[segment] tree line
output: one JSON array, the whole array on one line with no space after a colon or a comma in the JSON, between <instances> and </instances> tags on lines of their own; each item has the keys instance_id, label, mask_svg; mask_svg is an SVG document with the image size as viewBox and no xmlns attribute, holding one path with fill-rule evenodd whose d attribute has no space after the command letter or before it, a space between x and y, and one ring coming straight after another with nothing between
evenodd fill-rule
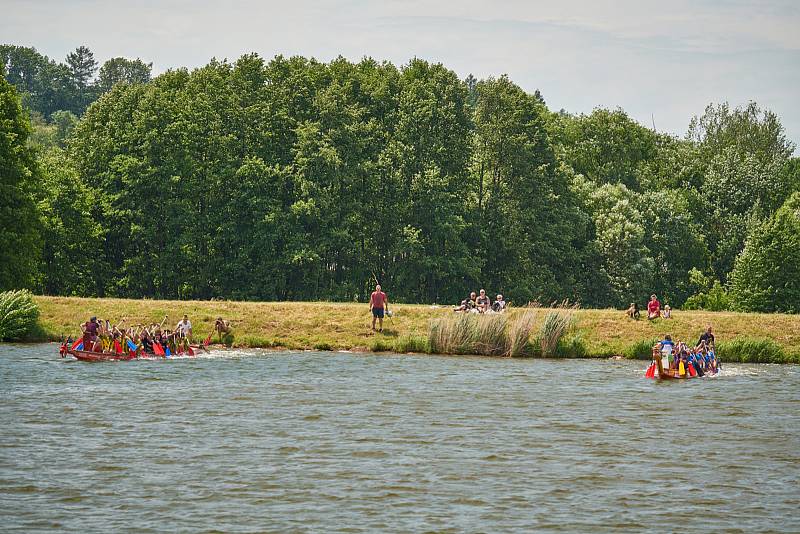
<instances>
[{"instance_id":1,"label":"tree line","mask_svg":"<svg viewBox=\"0 0 800 534\"><path fill-rule=\"evenodd\" d=\"M714 104L692 120L683 139L646 128L618 108L577 115L548 109L542 94L524 91L507 77L462 80L443 65L416 59L401 67L367 58L355 63L341 57L328 63L301 57L264 59L252 53L233 62L213 60L201 69L173 69L151 79L119 77L112 82L82 77L95 99L61 140L36 133L52 125L30 125L30 110L49 116L21 77L6 74L2 90L6 161L3 185L15 191L2 212L7 228L0 266L0 288L28 287L47 294L168 298L347 301L365 298L377 279L397 301L450 303L461 300L468 290L482 286L519 304L569 299L585 306L625 306L654 292L673 306L798 312L800 231L797 210L800 168L778 117L754 103L739 108Z\"/></svg>"}]
</instances>

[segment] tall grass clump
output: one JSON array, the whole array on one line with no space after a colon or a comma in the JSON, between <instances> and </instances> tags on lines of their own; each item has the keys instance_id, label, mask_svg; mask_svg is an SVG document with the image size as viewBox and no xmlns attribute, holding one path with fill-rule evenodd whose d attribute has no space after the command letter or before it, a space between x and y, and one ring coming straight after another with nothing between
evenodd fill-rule
<instances>
[{"instance_id":1,"label":"tall grass clump","mask_svg":"<svg viewBox=\"0 0 800 534\"><path fill-rule=\"evenodd\" d=\"M26 290L14 290L0 293L0 341L17 341L22 339L36 327L39 315L39 309L30 292Z\"/></svg>"},{"instance_id":2,"label":"tall grass clump","mask_svg":"<svg viewBox=\"0 0 800 534\"><path fill-rule=\"evenodd\" d=\"M508 340L507 333L508 321L505 315L492 315L484 315L479 317L476 326L477 330L473 347L476 354L498 356L506 354L508 347Z\"/></svg>"},{"instance_id":3,"label":"tall grass clump","mask_svg":"<svg viewBox=\"0 0 800 534\"><path fill-rule=\"evenodd\" d=\"M532 347L530 339L535 323L535 312L531 309L527 309L513 321L508 331L508 348L506 354L509 356L516 357L528 355L532 354Z\"/></svg>"},{"instance_id":4,"label":"tall grass clump","mask_svg":"<svg viewBox=\"0 0 800 534\"><path fill-rule=\"evenodd\" d=\"M787 363L795 359L792 355L787 354L783 348L771 339L757 339L745 337L737 337L730 341L722 342L718 344L718 356L722 361L748 363Z\"/></svg>"},{"instance_id":5,"label":"tall grass clump","mask_svg":"<svg viewBox=\"0 0 800 534\"><path fill-rule=\"evenodd\" d=\"M576 307L564 302L553 310L548 312L538 334L538 343L543 357L553 357L558 355L559 344L561 343L562 339L572 326Z\"/></svg>"},{"instance_id":6,"label":"tall grass clump","mask_svg":"<svg viewBox=\"0 0 800 534\"><path fill-rule=\"evenodd\" d=\"M429 342L432 352L446 354L468 354L472 352L474 342L477 336L477 316L465 313L436 319L432 322L429 337Z\"/></svg>"}]
</instances>

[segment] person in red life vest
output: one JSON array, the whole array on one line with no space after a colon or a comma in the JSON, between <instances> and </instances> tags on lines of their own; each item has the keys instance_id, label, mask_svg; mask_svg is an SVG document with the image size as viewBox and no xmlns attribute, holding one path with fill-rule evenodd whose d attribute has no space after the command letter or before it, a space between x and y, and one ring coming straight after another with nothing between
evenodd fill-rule
<instances>
[{"instance_id":1,"label":"person in red life vest","mask_svg":"<svg viewBox=\"0 0 800 534\"><path fill-rule=\"evenodd\" d=\"M83 334L83 350L88 351L96 351L95 345L98 341L98 333L100 325L98 323L96 317L91 317L90 320L80 325L81 330Z\"/></svg>"},{"instance_id":2,"label":"person in red life vest","mask_svg":"<svg viewBox=\"0 0 800 534\"><path fill-rule=\"evenodd\" d=\"M375 331L376 320L379 320L379 331L382 332L383 320L386 306L388 303L388 298L386 293L382 292L380 284L378 284L372 293L370 299L370 310L373 316L372 321L372 330Z\"/></svg>"},{"instance_id":3,"label":"person in red life vest","mask_svg":"<svg viewBox=\"0 0 800 534\"><path fill-rule=\"evenodd\" d=\"M655 294L652 294L648 306L648 319L652 320L660 317L661 313L660 311L661 305L657 298Z\"/></svg>"}]
</instances>

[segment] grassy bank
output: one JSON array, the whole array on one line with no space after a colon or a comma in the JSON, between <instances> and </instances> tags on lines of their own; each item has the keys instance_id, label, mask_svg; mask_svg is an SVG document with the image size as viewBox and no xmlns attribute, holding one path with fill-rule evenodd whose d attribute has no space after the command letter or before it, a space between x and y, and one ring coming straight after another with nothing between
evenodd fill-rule
<instances>
[{"instance_id":1,"label":"grassy bank","mask_svg":"<svg viewBox=\"0 0 800 534\"><path fill-rule=\"evenodd\" d=\"M78 333L78 325L92 315L112 320L127 319L129 323L160 322L164 315L169 315L171 326L175 325L184 313L190 314L196 337L204 337L212 331L215 318L221 316L234 322L236 346L249 347L334 350L339 349L408 352L426 352L431 349L428 341L431 321L452 314L451 308L401 304L392 306L394 318L385 320L382 335L370 331L371 318L367 304L299 302L263 303L215 301L166 301L56 297L35 297L41 311L40 322L43 336L51 340ZM624 356L637 357L654 340L668 333L675 339L695 341L707 324L713 324L725 361L783 361L800 361L800 315L770 314L746 314L726 312L673 311L674 319L651 322L630 320L619 310L577 310L574 315L574 328L566 338L576 348L573 355L592 357ZM535 310L533 331L540 329L547 313L543 310ZM511 309L508 318L513 318L524 310ZM756 350L760 356L751 356Z\"/></svg>"}]
</instances>

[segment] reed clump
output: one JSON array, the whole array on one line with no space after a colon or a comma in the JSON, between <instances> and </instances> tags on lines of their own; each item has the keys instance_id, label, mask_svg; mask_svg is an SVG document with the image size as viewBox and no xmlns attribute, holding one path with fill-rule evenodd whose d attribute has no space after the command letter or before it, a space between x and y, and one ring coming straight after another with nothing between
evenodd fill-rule
<instances>
[{"instance_id":1,"label":"reed clump","mask_svg":"<svg viewBox=\"0 0 800 534\"><path fill-rule=\"evenodd\" d=\"M541 356L546 357L558 357L560 352L559 348L562 343L565 336L573 326L574 315L577 305L570 305L568 301L564 301L547 313L540 329L537 339L538 346Z\"/></svg>"},{"instance_id":2,"label":"reed clump","mask_svg":"<svg viewBox=\"0 0 800 534\"><path fill-rule=\"evenodd\" d=\"M493 356L532 356L531 334L535 325L535 312L526 308L522 313L511 316L506 314L456 314L435 319L431 323L427 347L431 352L445 354L471 354Z\"/></svg>"},{"instance_id":3,"label":"reed clump","mask_svg":"<svg viewBox=\"0 0 800 534\"><path fill-rule=\"evenodd\" d=\"M512 324L508 333L508 344L507 355L513 357L525 356L532 355L531 335L535 325L535 313L533 309L526 309L520 314Z\"/></svg>"}]
</instances>

